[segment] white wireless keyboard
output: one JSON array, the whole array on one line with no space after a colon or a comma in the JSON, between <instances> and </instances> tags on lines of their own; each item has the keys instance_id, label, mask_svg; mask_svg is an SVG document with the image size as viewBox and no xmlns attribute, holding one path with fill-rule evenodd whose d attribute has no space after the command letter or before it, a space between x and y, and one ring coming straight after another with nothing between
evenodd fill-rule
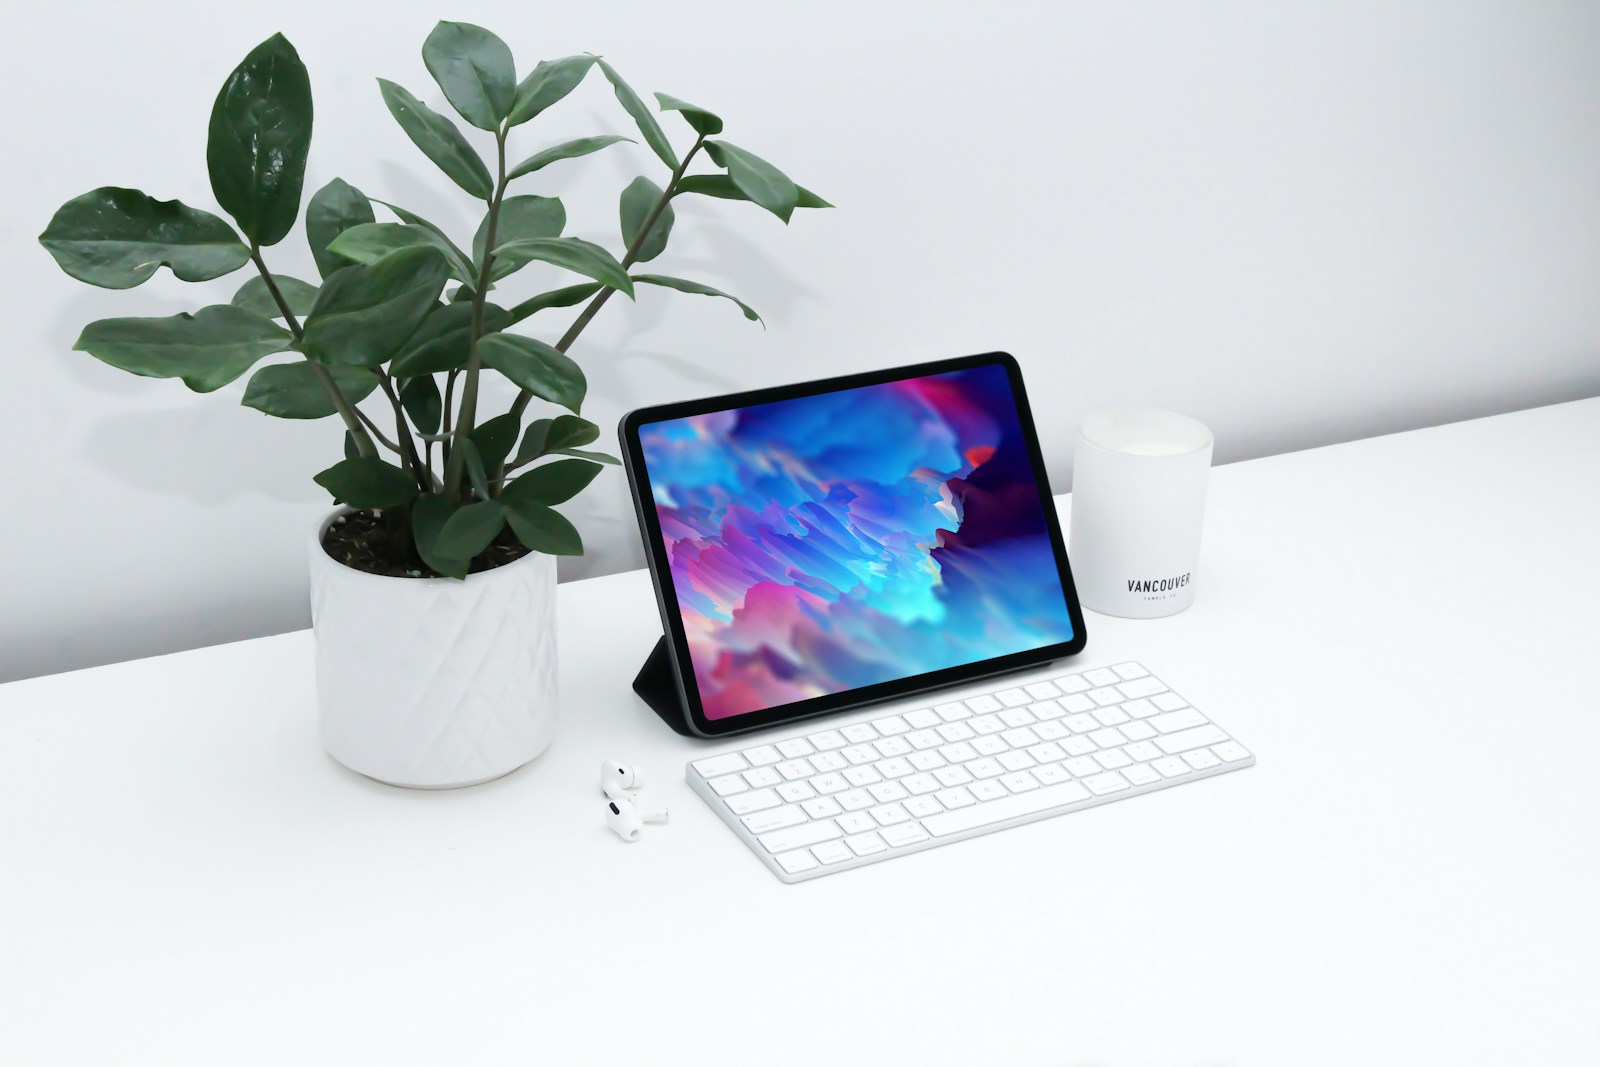
<instances>
[{"instance_id":1,"label":"white wireless keyboard","mask_svg":"<svg viewBox=\"0 0 1600 1067\"><path fill-rule=\"evenodd\" d=\"M1256 757L1137 662L1074 673L1036 672L997 691L960 692L958 699L694 760L686 768L687 782L784 883L802 881L989 832L1254 765Z\"/></svg>"}]
</instances>

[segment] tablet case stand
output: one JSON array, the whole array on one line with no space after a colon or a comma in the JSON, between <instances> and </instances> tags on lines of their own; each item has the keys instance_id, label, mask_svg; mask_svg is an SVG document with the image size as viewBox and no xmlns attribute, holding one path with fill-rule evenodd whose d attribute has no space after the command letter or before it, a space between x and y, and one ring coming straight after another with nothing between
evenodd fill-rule
<instances>
[{"instance_id":1,"label":"tablet case stand","mask_svg":"<svg viewBox=\"0 0 1600 1067\"><path fill-rule=\"evenodd\" d=\"M687 727L687 714L682 705L671 663L666 639L663 635L657 642L632 683L633 690L674 731L685 736L699 737Z\"/></svg>"}]
</instances>

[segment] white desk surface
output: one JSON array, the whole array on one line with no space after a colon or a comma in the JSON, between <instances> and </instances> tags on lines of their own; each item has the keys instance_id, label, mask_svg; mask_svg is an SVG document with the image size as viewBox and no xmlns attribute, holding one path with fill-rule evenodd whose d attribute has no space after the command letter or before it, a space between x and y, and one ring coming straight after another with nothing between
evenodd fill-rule
<instances>
[{"instance_id":1,"label":"white desk surface","mask_svg":"<svg viewBox=\"0 0 1600 1067\"><path fill-rule=\"evenodd\" d=\"M684 760L722 747L672 735L627 688L659 629L647 575L633 572L561 586L563 723L556 743L529 767L487 786L439 794L388 789L341 769L319 749L306 632L0 686L0 1064L394 1063L691 1064L1571 1064L1600 1062L1600 787L1600 703L1594 678L1600 623L1600 399L1238 464L1215 469L1197 604L1182 616L1142 623L1089 615L1084 667L1142 658L1259 754L1257 768L806 883L779 884L682 784ZM602 757L644 763L674 820L629 846L605 831L595 781Z\"/></svg>"}]
</instances>

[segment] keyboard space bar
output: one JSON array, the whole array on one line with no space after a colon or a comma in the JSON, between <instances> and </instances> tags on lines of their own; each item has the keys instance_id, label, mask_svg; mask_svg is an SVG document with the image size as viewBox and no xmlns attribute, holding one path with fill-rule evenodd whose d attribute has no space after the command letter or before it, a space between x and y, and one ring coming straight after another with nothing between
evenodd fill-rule
<instances>
[{"instance_id":1,"label":"keyboard space bar","mask_svg":"<svg viewBox=\"0 0 1600 1067\"><path fill-rule=\"evenodd\" d=\"M921 825L935 838L1078 802L1092 797L1090 792L1077 782L1068 782L1006 797L985 803L924 818Z\"/></svg>"}]
</instances>

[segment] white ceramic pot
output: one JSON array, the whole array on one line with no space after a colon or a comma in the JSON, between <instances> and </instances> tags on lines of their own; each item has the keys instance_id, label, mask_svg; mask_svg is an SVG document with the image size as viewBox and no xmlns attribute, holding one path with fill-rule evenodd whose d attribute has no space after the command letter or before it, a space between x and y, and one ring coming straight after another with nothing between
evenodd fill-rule
<instances>
[{"instance_id":1,"label":"white ceramic pot","mask_svg":"<svg viewBox=\"0 0 1600 1067\"><path fill-rule=\"evenodd\" d=\"M394 578L357 571L336 561L321 547L322 534L342 509L318 523L310 548L310 587L316 651L316 675L322 740L328 753L349 768L384 783L413 788L449 788L475 784L505 775L536 757L551 742L557 725L556 561L540 552L462 580Z\"/></svg>"}]
</instances>

